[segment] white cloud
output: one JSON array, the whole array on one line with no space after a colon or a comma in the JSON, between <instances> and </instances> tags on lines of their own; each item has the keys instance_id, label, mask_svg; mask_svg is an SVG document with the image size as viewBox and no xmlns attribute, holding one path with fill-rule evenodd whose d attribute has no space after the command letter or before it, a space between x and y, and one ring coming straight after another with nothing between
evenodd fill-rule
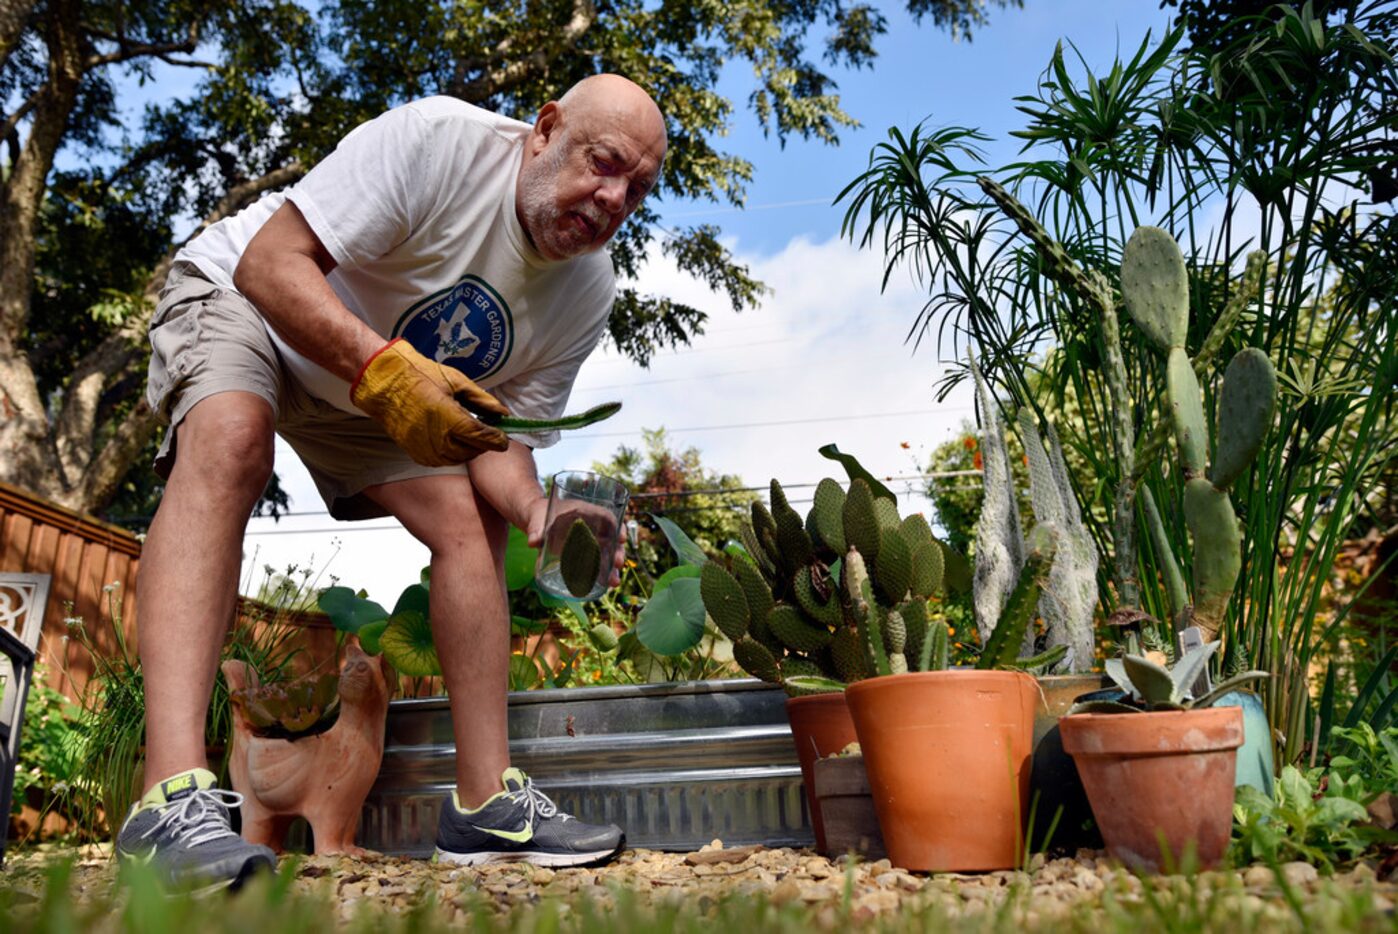
<instances>
[{"instance_id":1,"label":"white cloud","mask_svg":"<svg viewBox=\"0 0 1398 934\"><path fill-rule=\"evenodd\" d=\"M972 416L970 394L959 389L939 405L933 387L942 374L932 339L915 352L904 340L923 302L921 289L897 273L881 295L882 256L837 239L817 243L799 236L771 257L744 255L739 244L729 246L773 292L760 309L737 314L718 296L659 256L646 266L640 288L703 308L710 316L707 332L689 347L657 355L645 371L611 350L598 350L582 369L569 407L574 411L613 398L625 404L621 414L537 454L541 474L587 466L610 457L620 444L640 445L641 429L665 427L675 446L697 446L708 468L741 477L752 486L764 486L773 476L789 485L814 482L825 476L844 477L841 467L817 455L817 447L830 442L855 455L877 476L907 477L925 468L928 453ZM325 515L282 519L281 523L253 519L245 551L259 548L256 565L306 564L313 551L320 562L333 552L332 537L343 543L329 570L382 601L391 601L427 561L427 552L403 531L351 531L365 524L338 524ZM278 469L298 511L322 508L314 488L290 450L278 443ZM927 509L921 495L903 495L900 504L904 512ZM339 525L337 531L308 534L261 534L295 528L327 529ZM890 484L901 492L920 487L914 480ZM792 500L809 497L793 489Z\"/></svg>"}]
</instances>

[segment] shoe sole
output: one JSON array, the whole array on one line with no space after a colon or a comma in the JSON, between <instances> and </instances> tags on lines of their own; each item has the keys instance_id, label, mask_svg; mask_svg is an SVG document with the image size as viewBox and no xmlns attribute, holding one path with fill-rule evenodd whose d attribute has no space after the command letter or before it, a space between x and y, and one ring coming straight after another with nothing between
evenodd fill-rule
<instances>
[{"instance_id":1,"label":"shoe sole","mask_svg":"<svg viewBox=\"0 0 1398 934\"><path fill-rule=\"evenodd\" d=\"M185 896L202 899L224 892L231 894L237 893L246 884L263 873L277 873L276 863L268 864L265 860L253 858L245 861L235 874L230 877L209 881L199 884L189 881L171 884L167 882L161 883L161 889L166 898ZM150 861L134 855L118 853L118 863L148 866Z\"/></svg>"},{"instance_id":2,"label":"shoe sole","mask_svg":"<svg viewBox=\"0 0 1398 934\"><path fill-rule=\"evenodd\" d=\"M437 848L433 857L436 862L467 866L506 862L523 862L542 867L576 867L604 861L618 854L622 846L603 850L568 853L555 853L535 851L480 851L468 853L456 853Z\"/></svg>"}]
</instances>

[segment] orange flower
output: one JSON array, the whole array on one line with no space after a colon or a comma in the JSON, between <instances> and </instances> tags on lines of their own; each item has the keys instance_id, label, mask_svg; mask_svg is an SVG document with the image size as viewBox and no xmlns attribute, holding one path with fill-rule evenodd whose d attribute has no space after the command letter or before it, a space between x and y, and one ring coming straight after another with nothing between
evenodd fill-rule
<instances>
[{"instance_id":1,"label":"orange flower","mask_svg":"<svg viewBox=\"0 0 1398 934\"><path fill-rule=\"evenodd\" d=\"M973 466L975 470L983 470L983 459L982 454L978 451L976 451L973 456Z\"/></svg>"}]
</instances>

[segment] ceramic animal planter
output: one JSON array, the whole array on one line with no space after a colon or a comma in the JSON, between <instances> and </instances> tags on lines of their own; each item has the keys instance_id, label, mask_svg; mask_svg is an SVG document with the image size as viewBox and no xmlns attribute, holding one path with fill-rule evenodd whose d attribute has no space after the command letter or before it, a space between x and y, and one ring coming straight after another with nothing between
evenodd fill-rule
<instances>
[{"instance_id":1,"label":"ceramic animal planter","mask_svg":"<svg viewBox=\"0 0 1398 934\"><path fill-rule=\"evenodd\" d=\"M235 704L233 742L229 765L233 789L244 796L242 807L242 834L246 840L280 851L289 825L296 816L304 817L311 826L316 855L336 853L364 854L353 842L362 805L377 776L382 758L392 669L382 657L369 657L352 642L348 647L338 686L340 711L337 722L326 732L294 739L271 738L256 735L245 713ZM257 674L243 661L226 661L221 668L232 692L258 686Z\"/></svg>"}]
</instances>

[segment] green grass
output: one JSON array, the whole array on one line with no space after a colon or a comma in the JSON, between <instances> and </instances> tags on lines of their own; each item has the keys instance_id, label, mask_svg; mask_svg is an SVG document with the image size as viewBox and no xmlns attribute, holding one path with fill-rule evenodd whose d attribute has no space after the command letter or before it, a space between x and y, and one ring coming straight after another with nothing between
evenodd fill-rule
<instances>
[{"instance_id":1,"label":"green grass","mask_svg":"<svg viewBox=\"0 0 1398 934\"><path fill-rule=\"evenodd\" d=\"M453 930L562 934L622 931L686 932L719 930L788 932L861 930L888 931L1060 931L1134 934L1226 930L1373 932L1393 930L1392 905L1371 884L1347 887L1330 880L1305 893L1282 886L1264 897L1244 891L1236 874L1140 880L1125 878L1107 886L1099 898L1067 907L1057 906L1052 896L1012 887L992 898L964 901L956 892L957 880L934 883L893 909L875 914L845 887L841 900L809 906L797 901L779 905L766 893L734 894L717 898L673 891L662 897L610 886L589 897L504 900L462 883L460 893L445 901L432 885L397 911L386 899L365 898L344 913L336 902L334 878L298 879L301 864L294 860L235 895L165 896L147 870L122 871L119 883L78 884L69 861L9 868L0 878L0 934L12 932L139 932L143 934L181 934L188 931L275 934L337 930L424 933Z\"/></svg>"}]
</instances>

